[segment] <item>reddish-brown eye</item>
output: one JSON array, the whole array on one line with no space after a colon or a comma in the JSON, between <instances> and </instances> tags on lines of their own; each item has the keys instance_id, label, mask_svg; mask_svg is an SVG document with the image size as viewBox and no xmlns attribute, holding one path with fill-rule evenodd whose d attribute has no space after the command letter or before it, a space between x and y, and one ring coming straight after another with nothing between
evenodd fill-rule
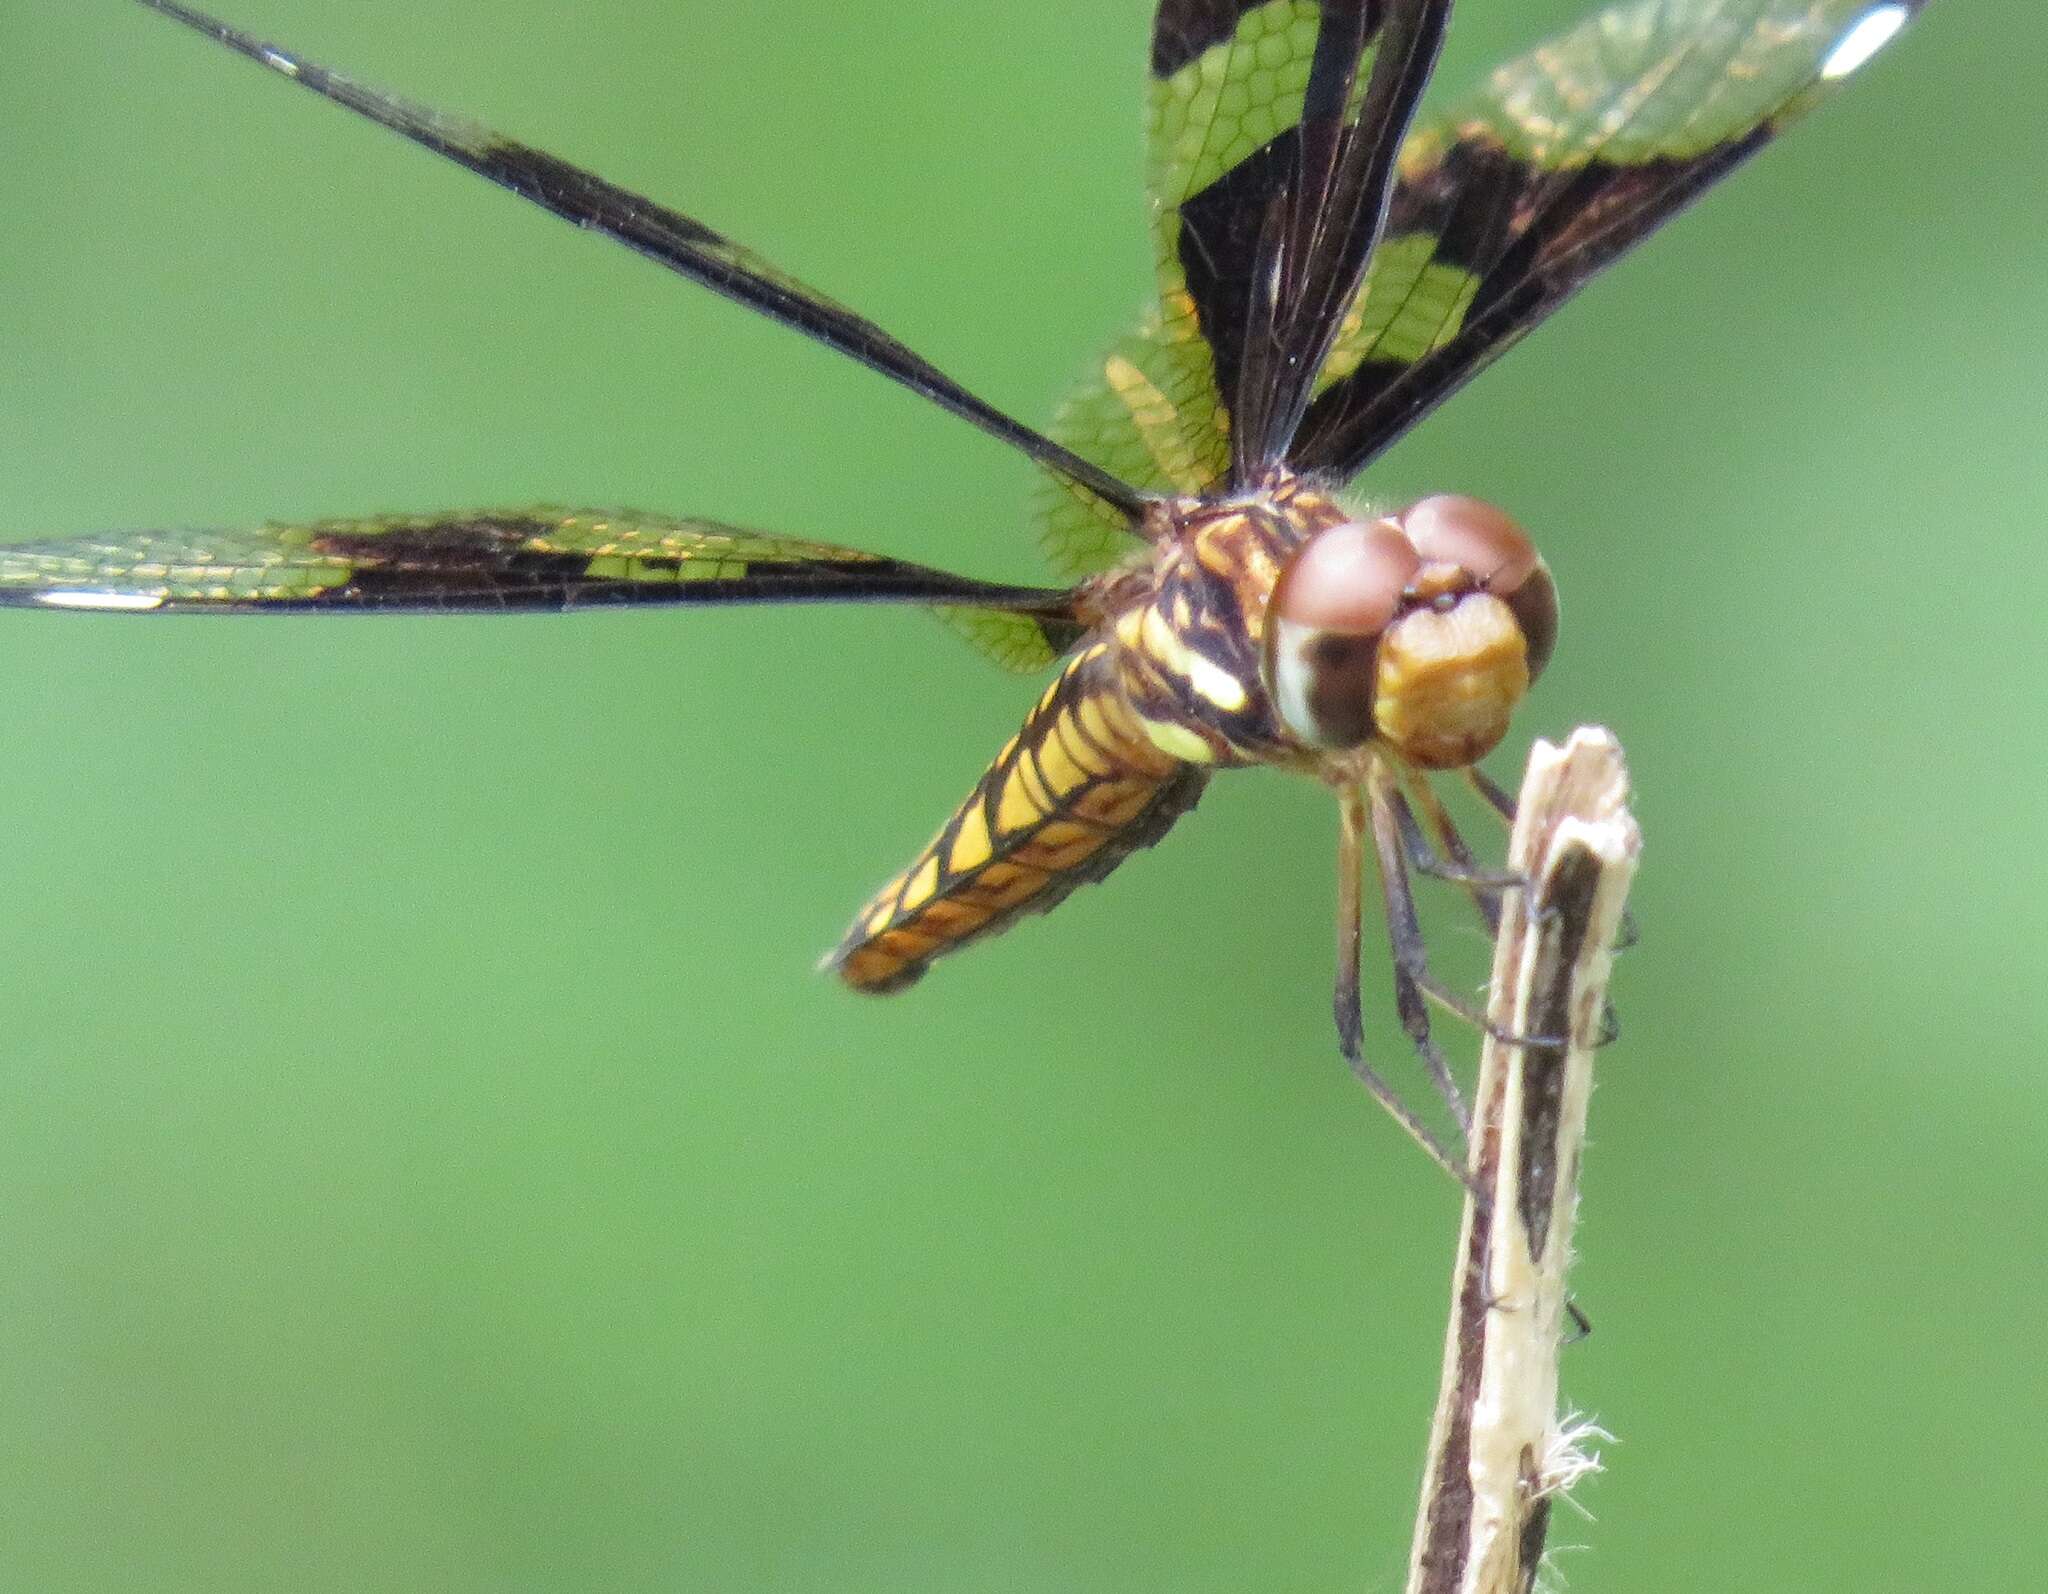
<instances>
[{"instance_id":1,"label":"reddish-brown eye","mask_svg":"<svg viewBox=\"0 0 2048 1594\"><path fill-rule=\"evenodd\" d=\"M1402 526L1424 562L1460 565L1482 589L1505 600L1525 634L1530 679L1539 675L1555 647L1559 620L1556 590L1546 566L1526 532L1506 512L1487 502L1464 495L1442 494L1421 499L1400 518Z\"/></svg>"},{"instance_id":2,"label":"reddish-brown eye","mask_svg":"<svg viewBox=\"0 0 2048 1594\"><path fill-rule=\"evenodd\" d=\"M1320 532L1305 544L1280 575L1274 590L1270 612L1282 622L1357 635L1379 632L1393 619L1420 563L1414 544L1396 526L1384 521L1342 523Z\"/></svg>"},{"instance_id":3,"label":"reddish-brown eye","mask_svg":"<svg viewBox=\"0 0 2048 1594\"><path fill-rule=\"evenodd\" d=\"M1265 637L1268 685L1283 724L1303 743L1331 749L1357 746L1373 735L1373 697L1378 637L1400 612L1404 594L1421 566L1414 546L1397 526L1381 522L1345 522L1316 534L1301 549L1278 578L1268 612Z\"/></svg>"},{"instance_id":4,"label":"reddish-brown eye","mask_svg":"<svg viewBox=\"0 0 2048 1594\"><path fill-rule=\"evenodd\" d=\"M1464 495L1440 494L1421 499L1401 516L1401 524L1424 563L1450 563L1462 567L1483 589L1505 598L1518 589L1542 563L1530 538L1512 518L1491 503Z\"/></svg>"}]
</instances>

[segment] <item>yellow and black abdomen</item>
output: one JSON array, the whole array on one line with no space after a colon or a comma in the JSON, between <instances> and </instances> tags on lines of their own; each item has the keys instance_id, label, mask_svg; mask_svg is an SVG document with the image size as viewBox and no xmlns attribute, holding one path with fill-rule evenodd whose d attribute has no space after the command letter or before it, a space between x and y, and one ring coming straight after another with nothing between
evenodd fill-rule
<instances>
[{"instance_id":1,"label":"yellow and black abdomen","mask_svg":"<svg viewBox=\"0 0 2048 1594\"><path fill-rule=\"evenodd\" d=\"M1115 666L1105 645L1096 643L1070 659L1019 731L992 762L969 797L913 863L874 896L827 962L855 989L880 993L901 989L920 977L934 958L1005 928L1022 914L1048 911L1078 885L1101 879L1134 850L1153 844L1199 798L1208 770L1163 754L1147 739L1113 681Z\"/></svg>"}]
</instances>

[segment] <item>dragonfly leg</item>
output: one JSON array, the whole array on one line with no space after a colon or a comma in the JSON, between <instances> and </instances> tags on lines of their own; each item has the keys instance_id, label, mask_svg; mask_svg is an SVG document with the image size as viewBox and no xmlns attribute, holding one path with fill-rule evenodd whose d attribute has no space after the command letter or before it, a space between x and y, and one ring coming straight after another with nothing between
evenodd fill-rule
<instances>
[{"instance_id":1,"label":"dragonfly leg","mask_svg":"<svg viewBox=\"0 0 2048 1594\"><path fill-rule=\"evenodd\" d=\"M1475 866L1469 873L1443 874L1439 868L1427 867L1423 860L1441 866L1442 862L1422 832L1402 790L1392 789L1387 796L1410 864L1418 872L1458 879L1466 885L1490 935L1498 935L1501 891L1527 887L1526 877L1512 871L1486 871ZM1511 1045L1563 1045L1559 1038L1515 1035L1493 1024L1480 1004L1455 992L1434 976L1423 960L1419 933L1416 939L1418 960L1406 970L1421 991L1431 1000L1500 1043ZM1469 848L1425 782L1415 785L1441 835L1447 829L1453 845L1465 860L1473 858Z\"/></svg>"},{"instance_id":2,"label":"dragonfly leg","mask_svg":"<svg viewBox=\"0 0 2048 1594\"><path fill-rule=\"evenodd\" d=\"M1493 809L1505 825L1512 827L1516 818L1516 803L1514 798L1477 765L1465 767L1463 773L1467 782L1489 807Z\"/></svg>"},{"instance_id":3,"label":"dragonfly leg","mask_svg":"<svg viewBox=\"0 0 2048 1594\"><path fill-rule=\"evenodd\" d=\"M1338 865L1337 961L1333 1005L1341 1052L1355 1077L1428 1156L1461 1184L1471 1188L1471 1179L1452 1152L1366 1059L1363 1052L1360 970L1363 940L1363 843L1368 821L1365 796L1356 786L1347 786L1340 791L1340 839ZM1469 1126L1469 1116L1439 1054L1431 1077L1443 1076L1462 1131ZM1427 1012L1417 996L1412 1004L1419 1017L1426 1064L1435 1048L1428 1038ZM1408 1013L1403 1011L1404 1028L1409 1026Z\"/></svg>"},{"instance_id":4,"label":"dragonfly leg","mask_svg":"<svg viewBox=\"0 0 2048 1594\"><path fill-rule=\"evenodd\" d=\"M1514 798L1475 765L1463 771L1468 783L1501 818L1511 828L1516 818L1516 804ZM1616 953L1632 949L1640 941L1640 926L1631 908L1624 907L1613 948ZM1598 1044L1606 1044L1617 1034L1610 1005L1603 1017L1602 1039Z\"/></svg>"},{"instance_id":5,"label":"dragonfly leg","mask_svg":"<svg viewBox=\"0 0 2048 1594\"><path fill-rule=\"evenodd\" d=\"M1470 1006L1438 983L1430 972L1410 881L1397 810L1400 795L1385 765L1375 762L1368 775L1367 791L1393 961L1396 1013L1433 1084L1463 1132L1470 1132L1469 1108L1431 1032L1427 1000L1433 995L1454 1011L1469 1013Z\"/></svg>"},{"instance_id":6,"label":"dragonfly leg","mask_svg":"<svg viewBox=\"0 0 2048 1594\"><path fill-rule=\"evenodd\" d=\"M1403 839L1417 872L1464 886L1491 937L1498 932L1502 893L1512 889L1526 889L1528 881L1520 872L1504 868L1492 869L1482 866L1424 774L1409 771L1408 788L1438 839L1434 848L1422 833L1404 797L1396 811L1403 827Z\"/></svg>"}]
</instances>

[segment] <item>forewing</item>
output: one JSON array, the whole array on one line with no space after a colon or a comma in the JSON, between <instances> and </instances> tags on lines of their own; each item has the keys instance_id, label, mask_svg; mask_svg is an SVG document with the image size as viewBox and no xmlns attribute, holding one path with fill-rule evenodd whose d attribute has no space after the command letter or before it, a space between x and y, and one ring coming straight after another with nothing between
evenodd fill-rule
<instances>
[{"instance_id":1,"label":"forewing","mask_svg":"<svg viewBox=\"0 0 2048 1594\"><path fill-rule=\"evenodd\" d=\"M1263 0L1163 0L1155 16L1148 88L1148 180L1158 306L1104 361L1051 428L1054 439L1124 480L1157 492L1197 493L1227 479L1248 486L1281 451L1379 223L1392 152L1432 58L1447 6L1436 0ZM1128 547L1126 522L1072 489L1048 489L1044 513L1048 553L1064 575L1100 568ZM1382 32L1393 42L1380 61Z\"/></svg>"},{"instance_id":2,"label":"forewing","mask_svg":"<svg viewBox=\"0 0 2048 1594\"><path fill-rule=\"evenodd\" d=\"M710 521L544 508L272 525L244 531L108 533L0 546L0 603L110 612L519 612L615 606L804 602L891 602L935 605L989 618L961 625L1013 665L1048 662L1079 634L1069 598L1062 590L994 585L858 550L764 534Z\"/></svg>"},{"instance_id":3,"label":"forewing","mask_svg":"<svg viewBox=\"0 0 2048 1594\"><path fill-rule=\"evenodd\" d=\"M1135 485L1157 492L1195 493L1226 479L1231 461L1228 412L1219 387L1219 355L1208 339L1181 257L1184 203L1250 166L1221 196L1277 193L1267 166L1252 161L1262 148L1299 121L1317 35L1320 7L1312 0L1162 0L1155 15L1147 89L1147 183L1157 287L1156 307L1108 353L1056 417L1052 438ZM1133 546L1126 522L1085 495L1050 482L1042 490L1041 514L1047 555L1061 575L1072 577L1105 567ZM1223 249L1205 280L1249 279L1251 247L1238 236L1258 223L1249 197L1201 229ZM1234 375L1237 344L1231 338L1222 351L1223 370Z\"/></svg>"},{"instance_id":4,"label":"forewing","mask_svg":"<svg viewBox=\"0 0 2048 1594\"><path fill-rule=\"evenodd\" d=\"M1358 470L1607 265L1825 98L1926 5L1916 0L1635 0L1606 10L1495 71L1478 93L1418 125L1403 149L1384 242L1319 380L1320 389L1295 440L1297 466L1346 476Z\"/></svg>"},{"instance_id":5,"label":"forewing","mask_svg":"<svg viewBox=\"0 0 2048 1594\"><path fill-rule=\"evenodd\" d=\"M1298 127L1280 135L1263 159L1278 158L1287 175L1281 194L1268 204L1252 274L1249 315L1232 398L1233 480L1242 487L1258 486L1284 457L1310 400L1313 383L1355 297L1386 217L1398 153L1437 58L1449 16L1450 0L1326 0ZM1203 298L1196 278L1203 256L1196 243L1196 204L1191 201L1182 211L1183 262L1199 305Z\"/></svg>"}]
</instances>

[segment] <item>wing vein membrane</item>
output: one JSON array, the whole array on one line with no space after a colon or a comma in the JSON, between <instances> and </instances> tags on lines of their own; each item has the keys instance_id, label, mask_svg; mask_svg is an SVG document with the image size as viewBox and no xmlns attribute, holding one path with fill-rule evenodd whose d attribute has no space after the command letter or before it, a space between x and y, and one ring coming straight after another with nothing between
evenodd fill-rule
<instances>
[{"instance_id":1,"label":"wing vein membrane","mask_svg":"<svg viewBox=\"0 0 2048 1594\"><path fill-rule=\"evenodd\" d=\"M1042 666L1066 650L1082 630L1070 590L991 583L851 548L761 533L709 520L545 507L271 525L251 530L105 533L0 545L0 605L123 612L509 613L609 607L809 603L898 603L930 606L997 660L1018 669Z\"/></svg>"}]
</instances>

